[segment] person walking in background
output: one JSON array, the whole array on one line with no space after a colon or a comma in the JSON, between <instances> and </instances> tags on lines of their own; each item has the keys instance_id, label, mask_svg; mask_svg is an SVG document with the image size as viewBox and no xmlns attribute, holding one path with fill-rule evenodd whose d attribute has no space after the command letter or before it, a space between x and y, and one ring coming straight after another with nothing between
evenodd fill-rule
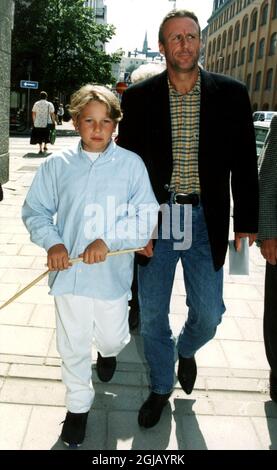
<instances>
[{"instance_id":1,"label":"person walking in background","mask_svg":"<svg viewBox=\"0 0 277 470\"><path fill-rule=\"evenodd\" d=\"M264 339L266 355L270 366L270 374L269 378L270 396L273 401L277 403L277 116L274 116L271 122L269 132L264 145L263 158L261 164L259 177L260 195L259 222L258 239L260 246L261 253L266 261L265 287L264 304Z\"/></svg>"},{"instance_id":2,"label":"person walking in background","mask_svg":"<svg viewBox=\"0 0 277 470\"><path fill-rule=\"evenodd\" d=\"M62 123L64 112L63 104L61 103L60 103L57 113L58 123L56 124L61 125L62 125Z\"/></svg>"},{"instance_id":3,"label":"person walking in background","mask_svg":"<svg viewBox=\"0 0 277 470\"><path fill-rule=\"evenodd\" d=\"M143 253L151 257L145 266L139 266L138 279L141 326L145 355L150 368L151 393L139 411L138 419L139 425L148 428L157 423L173 389L175 345L168 317L172 289L177 261L182 262L188 309L188 317L178 339L177 348L179 360L177 376L183 389L188 395L192 392L197 374L195 353L214 336L225 309L222 296L223 286L223 268L228 242L230 210L230 175L234 205L234 227L236 247L240 251L242 238L249 237L249 246L255 241L258 224L258 183L255 140L251 108L246 87L241 83L226 76L207 72L198 66L201 43L201 29L195 13L184 10L173 10L162 21L159 32L159 49L166 59L167 70L156 76L130 87L123 93L122 102L123 119L119 126L118 144L141 155L147 167L156 197L161 204L166 204L172 221L171 227L165 227L162 219L154 250L151 240ZM191 247L185 250L176 246L174 235L174 214L180 208L181 223L191 210L192 237ZM164 228L171 238L164 240L162 236Z\"/></svg>"},{"instance_id":4,"label":"person walking in background","mask_svg":"<svg viewBox=\"0 0 277 470\"><path fill-rule=\"evenodd\" d=\"M49 137L50 131L49 125L55 126L55 120L54 107L52 103L47 100L47 93L44 91L40 91L40 100L36 101L32 109L32 114L33 126L31 134L30 144L33 145L39 144L39 152L40 154L48 150L47 145L50 141Z\"/></svg>"},{"instance_id":5,"label":"person walking in background","mask_svg":"<svg viewBox=\"0 0 277 470\"><path fill-rule=\"evenodd\" d=\"M98 351L96 370L100 381L110 381L116 369L116 357L130 340L128 321L128 302L133 272L133 253L106 258L109 251L146 246L156 224L159 207L152 190L146 168L140 157L132 152L118 147L112 139L112 135L121 116L120 103L112 92L103 86L86 85L73 95L70 108L75 128L82 137L76 148L68 149L53 155L41 165L28 192L22 211L23 220L34 242L47 250L48 259L50 294L55 296L57 340L57 347L62 359L62 378L66 388L66 405L68 409L60 438L68 445L79 446L84 440L88 414L95 394L91 381L91 347L94 342ZM70 266L69 258L83 257L83 263Z\"/></svg>"},{"instance_id":6,"label":"person walking in background","mask_svg":"<svg viewBox=\"0 0 277 470\"><path fill-rule=\"evenodd\" d=\"M58 110L60 105L60 101L58 97L55 97L53 100L54 111L55 119L56 124L58 124Z\"/></svg>"}]
</instances>

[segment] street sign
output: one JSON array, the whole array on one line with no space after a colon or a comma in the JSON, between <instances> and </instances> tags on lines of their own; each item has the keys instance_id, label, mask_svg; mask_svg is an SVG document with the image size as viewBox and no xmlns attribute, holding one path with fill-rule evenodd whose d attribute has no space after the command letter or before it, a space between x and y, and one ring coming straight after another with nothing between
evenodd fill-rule
<instances>
[{"instance_id":1,"label":"street sign","mask_svg":"<svg viewBox=\"0 0 277 470\"><path fill-rule=\"evenodd\" d=\"M117 93L122 94L123 94L124 91L128 88L128 84L125 82L118 82L115 87L117 92Z\"/></svg>"},{"instance_id":2,"label":"street sign","mask_svg":"<svg viewBox=\"0 0 277 470\"><path fill-rule=\"evenodd\" d=\"M20 86L21 88L38 89L38 82L36 81L25 80L21 80L20 82Z\"/></svg>"}]
</instances>

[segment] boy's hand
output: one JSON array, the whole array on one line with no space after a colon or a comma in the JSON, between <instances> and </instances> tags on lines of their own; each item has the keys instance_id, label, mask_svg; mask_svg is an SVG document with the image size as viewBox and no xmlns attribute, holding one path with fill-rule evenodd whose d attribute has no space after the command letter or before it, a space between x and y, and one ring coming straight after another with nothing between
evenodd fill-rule
<instances>
[{"instance_id":1,"label":"boy's hand","mask_svg":"<svg viewBox=\"0 0 277 470\"><path fill-rule=\"evenodd\" d=\"M82 254L78 256L83 257L83 262L86 263L90 264L97 263L105 261L107 253L109 251L107 246L103 240L99 239L88 245L83 254Z\"/></svg>"},{"instance_id":2,"label":"boy's hand","mask_svg":"<svg viewBox=\"0 0 277 470\"><path fill-rule=\"evenodd\" d=\"M136 254L144 256L149 257L149 258L153 256L153 242L151 239L146 246L145 246L143 250L141 250Z\"/></svg>"},{"instance_id":3,"label":"boy's hand","mask_svg":"<svg viewBox=\"0 0 277 470\"><path fill-rule=\"evenodd\" d=\"M58 244L53 246L48 250L47 265L50 271L61 271L65 269L67 269L71 266L72 266L70 262L69 264L69 259L68 252L66 248L63 244Z\"/></svg>"}]
</instances>

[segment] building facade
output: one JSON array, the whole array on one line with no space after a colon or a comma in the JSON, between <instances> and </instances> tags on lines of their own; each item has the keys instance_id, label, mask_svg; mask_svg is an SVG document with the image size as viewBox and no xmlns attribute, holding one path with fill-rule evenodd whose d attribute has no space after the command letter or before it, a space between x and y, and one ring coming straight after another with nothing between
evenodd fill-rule
<instances>
[{"instance_id":1,"label":"building facade","mask_svg":"<svg viewBox=\"0 0 277 470\"><path fill-rule=\"evenodd\" d=\"M94 10L96 19L97 22L103 24L107 23L107 8L104 4L103 0L85 0L83 5L91 8Z\"/></svg>"},{"instance_id":2,"label":"building facade","mask_svg":"<svg viewBox=\"0 0 277 470\"><path fill-rule=\"evenodd\" d=\"M0 183L4 183L8 181L9 177L9 117L10 95L10 74L11 52L11 33L13 25L14 5L13 0L0 0L0 9L1 13L0 18Z\"/></svg>"},{"instance_id":3,"label":"building facade","mask_svg":"<svg viewBox=\"0 0 277 470\"><path fill-rule=\"evenodd\" d=\"M277 0L214 0L213 11L208 21L208 31L206 41L206 51L205 68L210 71L226 74L244 82L247 86L253 110L277 110Z\"/></svg>"}]
</instances>

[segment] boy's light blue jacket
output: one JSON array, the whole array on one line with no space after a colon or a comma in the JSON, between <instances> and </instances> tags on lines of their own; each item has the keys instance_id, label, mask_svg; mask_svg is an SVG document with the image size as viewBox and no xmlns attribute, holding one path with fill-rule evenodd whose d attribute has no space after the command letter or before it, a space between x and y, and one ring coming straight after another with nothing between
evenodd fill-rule
<instances>
[{"instance_id":1,"label":"boy's light blue jacket","mask_svg":"<svg viewBox=\"0 0 277 470\"><path fill-rule=\"evenodd\" d=\"M62 242L68 250L70 258L77 258L93 240L98 239L104 240L110 251L146 246L156 225L159 207L151 187L147 171L143 162L139 156L118 146L112 140L107 148L93 164L89 157L82 151L81 140L77 147L54 154L39 167L25 200L22 211L22 218L31 236L32 241L46 250ZM130 291L133 273L133 254L125 254L106 258L104 262L91 265L81 262L63 271L49 273L50 295L74 294L103 299L116 299Z\"/></svg>"}]
</instances>

